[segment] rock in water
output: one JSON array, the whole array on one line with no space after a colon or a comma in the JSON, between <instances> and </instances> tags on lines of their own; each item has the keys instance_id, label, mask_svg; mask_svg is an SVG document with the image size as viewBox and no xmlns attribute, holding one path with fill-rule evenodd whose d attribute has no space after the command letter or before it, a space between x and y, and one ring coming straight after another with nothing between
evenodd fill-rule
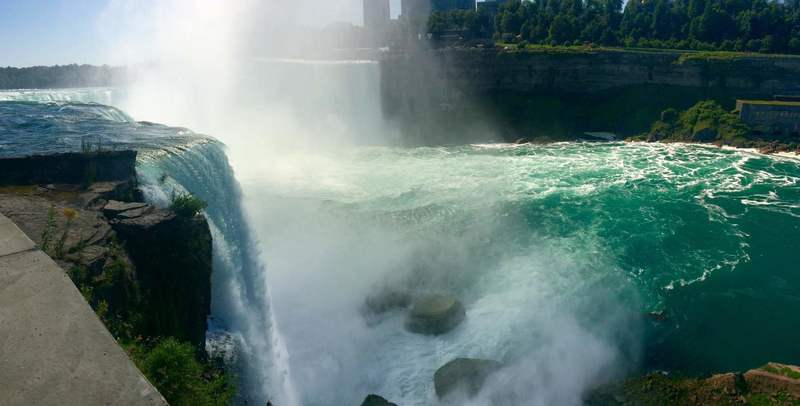
<instances>
[{"instance_id":1,"label":"rock in water","mask_svg":"<svg viewBox=\"0 0 800 406\"><path fill-rule=\"evenodd\" d=\"M396 406L398 404L392 403L380 396L371 394L366 397L361 406Z\"/></svg>"},{"instance_id":2,"label":"rock in water","mask_svg":"<svg viewBox=\"0 0 800 406\"><path fill-rule=\"evenodd\" d=\"M472 397L478 394L486 379L494 372L501 368L503 365L496 361L490 360L463 358L457 358L441 367L435 372L434 377L435 392L439 398L443 398L456 390L464 390L468 397Z\"/></svg>"},{"instance_id":3,"label":"rock in water","mask_svg":"<svg viewBox=\"0 0 800 406\"><path fill-rule=\"evenodd\" d=\"M423 296L415 300L410 311L405 324L407 330L415 333L436 335L445 333L451 330L461 323L465 317L465 308L455 297L448 295L437 294Z\"/></svg>"}]
</instances>

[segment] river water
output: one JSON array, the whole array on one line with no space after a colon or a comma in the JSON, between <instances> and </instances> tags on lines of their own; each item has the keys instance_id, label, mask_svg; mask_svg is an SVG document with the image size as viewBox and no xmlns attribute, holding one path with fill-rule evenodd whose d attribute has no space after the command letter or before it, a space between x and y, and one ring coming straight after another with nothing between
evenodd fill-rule
<instances>
[{"instance_id":1,"label":"river water","mask_svg":"<svg viewBox=\"0 0 800 406\"><path fill-rule=\"evenodd\" d=\"M800 363L800 270L797 259L800 231L800 163L796 160L694 145L621 143L561 143L545 145L480 144L444 147L338 146L262 151L260 162L243 162L241 150L229 151L218 141L183 128L133 121L109 89L0 92L0 156L80 149L83 136L99 137L111 148L133 147L141 150L139 169L148 199L164 204L172 188L187 189L210 203L208 212L215 235L213 330L234 342L244 398L307 405L357 404L370 392L404 405L436 404L431 376L438 367L456 357L490 358L504 362L508 368L493 377L474 404L481 404L498 393L509 394L523 404L580 404L584 394L595 385L641 370L660 369L695 374L752 368L768 361ZM465 323L443 336L421 336L405 331L401 309L367 320L362 312L365 298L384 288L454 294L466 305ZM646 316L651 312L663 312L664 320ZM164 172L170 177L164 186L158 180Z\"/></svg>"}]
</instances>

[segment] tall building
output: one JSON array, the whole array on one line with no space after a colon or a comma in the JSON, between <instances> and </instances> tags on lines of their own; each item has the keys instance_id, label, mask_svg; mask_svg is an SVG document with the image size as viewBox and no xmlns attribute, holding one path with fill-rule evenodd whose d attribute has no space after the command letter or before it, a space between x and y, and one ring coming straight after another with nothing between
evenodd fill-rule
<instances>
[{"instance_id":1,"label":"tall building","mask_svg":"<svg viewBox=\"0 0 800 406\"><path fill-rule=\"evenodd\" d=\"M430 14L431 10L431 0L401 0L401 17L408 21L413 21L426 20Z\"/></svg>"},{"instance_id":2,"label":"tall building","mask_svg":"<svg viewBox=\"0 0 800 406\"><path fill-rule=\"evenodd\" d=\"M463 10L476 10L476 0L432 0L432 11L440 11Z\"/></svg>"},{"instance_id":3,"label":"tall building","mask_svg":"<svg viewBox=\"0 0 800 406\"><path fill-rule=\"evenodd\" d=\"M367 30L380 31L385 31L389 24L390 18L390 0L363 0L363 12L364 26Z\"/></svg>"},{"instance_id":4,"label":"tall building","mask_svg":"<svg viewBox=\"0 0 800 406\"><path fill-rule=\"evenodd\" d=\"M480 10L484 10L491 14L497 14L501 5L508 3L515 2L519 2L519 0L485 0L482 2L477 3L477 8Z\"/></svg>"}]
</instances>

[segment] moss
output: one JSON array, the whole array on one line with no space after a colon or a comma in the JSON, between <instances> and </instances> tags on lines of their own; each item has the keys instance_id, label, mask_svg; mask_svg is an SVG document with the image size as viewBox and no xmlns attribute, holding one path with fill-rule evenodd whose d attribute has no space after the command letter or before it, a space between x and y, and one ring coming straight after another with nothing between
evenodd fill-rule
<instances>
[{"instance_id":1,"label":"moss","mask_svg":"<svg viewBox=\"0 0 800 406\"><path fill-rule=\"evenodd\" d=\"M800 379L800 372L799 372L787 367L783 367L777 368L769 364L759 368L765 371L787 377L793 379Z\"/></svg>"}]
</instances>

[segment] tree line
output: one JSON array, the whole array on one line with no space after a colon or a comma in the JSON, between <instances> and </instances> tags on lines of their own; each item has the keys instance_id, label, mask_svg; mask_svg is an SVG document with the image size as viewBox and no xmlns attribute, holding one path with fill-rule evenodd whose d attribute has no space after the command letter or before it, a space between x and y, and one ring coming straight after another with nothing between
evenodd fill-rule
<instances>
[{"instance_id":1,"label":"tree line","mask_svg":"<svg viewBox=\"0 0 800 406\"><path fill-rule=\"evenodd\" d=\"M484 9L476 11L457 11L433 13L428 22L428 30L434 34L457 29L470 38L492 38L497 41L552 45L594 44L608 46L761 52L768 53L800 53L800 0L630 0L623 6L622 0L527 0L505 3L494 16Z\"/></svg>"},{"instance_id":2,"label":"tree line","mask_svg":"<svg viewBox=\"0 0 800 406\"><path fill-rule=\"evenodd\" d=\"M0 68L0 89L58 88L73 87L110 86L119 83L124 75L124 68L73 64L61 66L41 66L22 68L8 67Z\"/></svg>"}]
</instances>

